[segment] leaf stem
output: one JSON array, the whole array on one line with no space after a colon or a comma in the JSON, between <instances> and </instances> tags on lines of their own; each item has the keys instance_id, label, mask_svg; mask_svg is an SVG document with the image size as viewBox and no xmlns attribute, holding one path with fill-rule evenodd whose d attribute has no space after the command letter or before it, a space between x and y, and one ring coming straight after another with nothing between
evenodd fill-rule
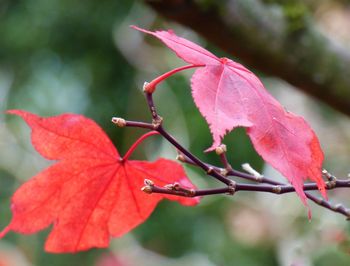
<instances>
[{"instance_id":1,"label":"leaf stem","mask_svg":"<svg viewBox=\"0 0 350 266\"><path fill-rule=\"evenodd\" d=\"M128 159L140 143L146 139L147 138L151 136L159 134L157 131L151 131L143 135L133 143L133 144L126 153L122 159L124 161L128 160Z\"/></svg>"},{"instance_id":2,"label":"leaf stem","mask_svg":"<svg viewBox=\"0 0 350 266\"><path fill-rule=\"evenodd\" d=\"M176 68L159 76L151 81L151 82L145 84L144 89L145 92L152 93L155 91L157 85L164 80L178 72L191 68L202 67L206 65L198 64L193 64L191 65L187 65Z\"/></svg>"}]
</instances>

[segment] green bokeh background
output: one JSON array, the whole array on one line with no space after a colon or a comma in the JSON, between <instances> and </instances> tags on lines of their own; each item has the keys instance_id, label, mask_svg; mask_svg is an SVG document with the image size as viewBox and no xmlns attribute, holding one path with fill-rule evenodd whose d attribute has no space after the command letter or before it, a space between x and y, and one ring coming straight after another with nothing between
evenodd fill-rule
<instances>
[{"instance_id":1,"label":"green bokeh background","mask_svg":"<svg viewBox=\"0 0 350 266\"><path fill-rule=\"evenodd\" d=\"M128 28L129 23L148 28L174 28L182 35L201 44L221 56L226 56L223 52L207 43L194 33L177 25L164 21L140 1L114 0L97 1L39 0L1 0L0 8L0 110L24 109L45 117L70 112L83 114L95 120L108 134L122 155L144 131L137 129L118 129L109 121L113 115L131 120L148 121L150 117L141 89L143 82L183 63L159 42ZM96 265L100 266L173 265L292 265L288 262L301 263L296 265L350 265L347 225L342 217L312 205L314 217L311 223L307 220L306 211L295 195L281 197L243 193L234 197L218 196L203 199L198 207L184 207L172 202L162 202L148 220L132 232L119 239L112 239L110 248L90 250L76 254L47 254L43 249L45 239L50 229L28 236L11 233L0 241L0 265ZM202 159L213 164L221 165L216 155L202 152L212 143L208 127L193 103L189 85L189 78L192 71L172 77L160 86L155 96L155 101L164 120L165 127L188 148ZM37 154L30 145L29 130L21 120L1 113L0 117L0 225L2 229L9 221L11 216L9 208L11 195L20 184L49 164ZM237 170L242 163L248 162L258 170L263 171L263 161L256 155L242 128L224 138L229 150L228 159ZM146 141L134 154L133 158L152 160L160 156L175 158L176 152L169 144L157 137ZM202 172L186 166L190 178L200 187L215 186Z\"/></svg>"}]
</instances>

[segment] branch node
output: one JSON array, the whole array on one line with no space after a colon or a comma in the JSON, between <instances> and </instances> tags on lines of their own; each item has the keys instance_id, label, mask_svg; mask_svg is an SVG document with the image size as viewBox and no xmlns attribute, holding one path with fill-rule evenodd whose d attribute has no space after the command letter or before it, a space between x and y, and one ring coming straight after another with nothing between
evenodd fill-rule
<instances>
[{"instance_id":1,"label":"branch node","mask_svg":"<svg viewBox=\"0 0 350 266\"><path fill-rule=\"evenodd\" d=\"M236 190L236 182L232 180L228 186L228 194L230 195L234 195Z\"/></svg>"},{"instance_id":2,"label":"branch node","mask_svg":"<svg viewBox=\"0 0 350 266\"><path fill-rule=\"evenodd\" d=\"M194 197L196 193L195 189L189 189L188 192L188 196L190 197Z\"/></svg>"},{"instance_id":3,"label":"branch node","mask_svg":"<svg viewBox=\"0 0 350 266\"><path fill-rule=\"evenodd\" d=\"M278 194L279 194L283 191L282 190L281 186L277 185L278 186L274 186L272 189L273 193Z\"/></svg>"},{"instance_id":4,"label":"branch node","mask_svg":"<svg viewBox=\"0 0 350 266\"><path fill-rule=\"evenodd\" d=\"M225 153L227 150L227 148L225 144L223 144L219 145L219 146L215 148L215 151L217 155L221 155Z\"/></svg>"},{"instance_id":5,"label":"branch node","mask_svg":"<svg viewBox=\"0 0 350 266\"><path fill-rule=\"evenodd\" d=\"M180 183L174 182L176 183L170 184L168 184L164 186L164 188L170 191L175 192L173 194L181 196L190 197L194 197L196 193L197 192L193 189L189 189L184 187L182 187Z\"/></svg>"},{"instance_id":6,"label":"branch node","mask_svg":"<svg viewBox=\"0 0 350 266\"><path fill-rule=\"evenodd\" d=\"M256 176L255 179L257 182L263 182L263 178L265 177L262 176Z\"/></svg>"},{"instance_id":7,"label":"branch node","mask_svg":"<svg viewBox=\"0 0 350 266\"><path fill-rule=\"evenodd\" d=\"M157 117L153 119L152 120L153 129L156 130L161 126L163 119L161 116L157 115L156 114L155 112L154 114L152 109L152 115L154 115Z\"/></svg>"},{"instance_id":8,"label":"branch node","mask_svg":"<svg viewBox=\"0 0 350 266\"><path fill-rule=\"evenodd\" d=\"M331 205L331 209L335 211L339 211L339 210L343 209L343 208L342 204L338 204L340 203L333 205Z\"/></svg>"},{"instance_id":9,"label":"branch node","mask_svg":"<svg viewBox=\"0 0 350 266\"><path fill-rule=\"evenodd\" d=\"M208 175L214 172L214 168L212 167L208 167L208 170L206 172Z\"/></svg>"},{"instance_id":10,"label":"branch node","mask_svg":"<svg viewBox=\"0 0 350 266\"><path fill-rule=\"evenodd\" d=\"M327 189L334 189L336 187L337 183L335 177L334 179L326 182L326 185Z\"/></svg>"},{"instance_id":11,"label":"branch node","mask_svg":"<svg viewBox=\"0 0 350 266\"><path fill-rule=\"evenodd\" d=\"M166 188L168 190L174 190L174 184L167 184L163 186L165 187L163 188Z\"/></svg>"},{"instance_id":12,"label":"branch node","mask_svg":"<svg viewBox=\"0 0 350 266\"><path fill-rule=\"evenodd\" d=\"M126 120L122 118L114 117L111 119L112 123L113 123L119 127L125 127L126 125Z\"/></svg>"},{"instance_id":13,"label":"branch node","mask_svg":"<svg viewBox=\"0 0 350 266\"><path fill-rule=\"evenodd\" d=\"M343 208L342 204L339 203L335 205L335 209L339 210Z\"/></svg>"},{"instance_id":14,"label":"branch node","mask_svg":"<svg viewBox=\"0 0 350 266\"><path fill-rule=\"evenodd\" d=\"M181 187L179 183L175 182L173 185L173 189L177 191L181 190Z\"/></svg>"},{"instance_id":15,"label":"branch node","mask_svg":"<svg viewBox=\"0 0 350 266\"><path fill-rule=\"evenodd\" d=\"M229 170L225 168L226 169L222 168L220 170L220 174L224 176L227 176L229 172Z\"/></svg>"},{"instance_id":16,"label":"branch node","mask_svg":"<svg viewBox=\"0 0 350 266\"><path fill-rule=\"evenodd\" d=\"M326 169L323 169L322 171L322 175L326 177L328 179L326 180L332 181L330 182L336 181L336 177L328 172Z\"/></svg>"}]
</instances>

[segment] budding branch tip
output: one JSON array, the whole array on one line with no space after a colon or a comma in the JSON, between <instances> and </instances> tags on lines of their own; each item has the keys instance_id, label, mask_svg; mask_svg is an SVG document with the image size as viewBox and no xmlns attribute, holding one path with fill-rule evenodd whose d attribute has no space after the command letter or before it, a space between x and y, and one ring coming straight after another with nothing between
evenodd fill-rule
<instances>
[{"instance_id":1,"label":"budding branch tip","mask_svg":"<svg viewBox=\"0 0 350 266\"><path fill-rule=\"evenodd\" d=\"M148 194L152 194L153 190L152 192L152 187L150 186L145 186L141 188L142 191Z\"/></svg>"},{"instance_id":2,"label":"budding branch tip","mask_svg":"<svg viewBox=\"0 0 350 266\"><path fill-rule=\"evenodd\" d=\"M125 127L126 125L126 120L122 118L114 117L113 117L111 121L119 127Z\"/></svg>"},{"instance_id":3,"label":"budding branch tip","mask_svg":"<svg viewBox=\"0 0 350 266\"><path fill-rule=\"evenodd\" d=\"M185 162L185 158L184 155L180 154L179 153L176 157L176 160L183 162Z\"/></svg>"},{"instance_id":4,"label":"budding branch tip","mask_svg":"<svg viewBox=\"0 0 350 266\"><path fill-rule=\"evenodd\" d=\"M227 150L227 148L225 144L223 144L219 145L219 146L215 148L215 151L217 155L220 155L226 152Z\"/></svg>"}]
</instances>

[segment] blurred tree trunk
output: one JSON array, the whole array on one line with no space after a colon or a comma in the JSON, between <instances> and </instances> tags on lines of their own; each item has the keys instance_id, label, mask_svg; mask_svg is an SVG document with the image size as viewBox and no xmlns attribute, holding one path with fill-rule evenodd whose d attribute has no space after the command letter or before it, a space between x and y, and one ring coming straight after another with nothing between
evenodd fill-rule
<instances>
[{"instance_id":1,"label":"blurred tree trunk","mask_svg":"<svg viewBox=\"0 0 350 266\"><path fill-rule=\"evenodd\" d=\"M225 51L231 54L248 67L256 69L264 73L281 78L305 92L321 100L339 111L350 116L350 52L341 47L336 45L329 39L318 31L308 8L303 1L231 0L220 1L214 0L197 1L191 0L145 0L153 9L164 17L186 26L197 32L209 41Z\"/></svg>"}]
</instances>

